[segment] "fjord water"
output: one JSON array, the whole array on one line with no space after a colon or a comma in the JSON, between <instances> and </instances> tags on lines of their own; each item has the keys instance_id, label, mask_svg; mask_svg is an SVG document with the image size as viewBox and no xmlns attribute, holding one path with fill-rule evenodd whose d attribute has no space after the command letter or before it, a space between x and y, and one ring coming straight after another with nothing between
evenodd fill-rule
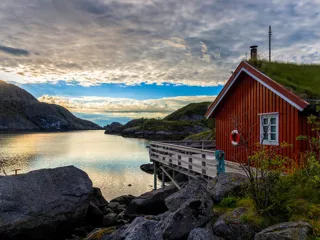
<instances>
[{"instance_id":1,"label":"fjord water","mask_svg":"<svg viewBox=\"0 0 320 240\"><path fill-rule=\"evenodd\" d=\"M104 197L109 200L118 196L127 194L138 195L152 189L153 176L145 173L140 170L140 165L149 162L147 144L146 140L140 139L124 138L120 136L109 135L105 135L103 131L98 130L96 131L82 131L51 133L30 133L8 134L0 134L0 161L2 160L8 165L4 167L7 173L12 174L14 169L23 169L18 173L22 173L43 168L51 168L63 166L73 165L87 172L92 181L94 186L101 188Z\"/></svg>"}]
</instances>

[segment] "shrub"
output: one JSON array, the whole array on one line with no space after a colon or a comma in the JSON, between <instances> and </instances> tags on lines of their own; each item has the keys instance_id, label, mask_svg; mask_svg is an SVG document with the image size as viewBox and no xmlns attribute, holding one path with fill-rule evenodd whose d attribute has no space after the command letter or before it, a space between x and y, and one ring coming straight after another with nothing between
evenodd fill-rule
<instances>
[{"instance_id":1,"label":"shrub","mask_svg":"<svg viewBox=\"0 0 320 240\"><path fill-rule=\"evenodd\" d=\"M227 197L223 199L219 204L221 207L226 208L234 208L236 206L237 200L235 197Z\"/></svg>"}]
</instances>

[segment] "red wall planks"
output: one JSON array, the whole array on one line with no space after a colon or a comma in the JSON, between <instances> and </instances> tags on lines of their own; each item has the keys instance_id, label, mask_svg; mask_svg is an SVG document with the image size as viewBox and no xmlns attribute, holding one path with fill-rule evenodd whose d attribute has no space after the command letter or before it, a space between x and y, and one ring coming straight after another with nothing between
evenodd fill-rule
<instances>
[{"instance_id":1,"label":"red wall planks","mask_svg":"<svg viewBox=\"0 0 320 240\"><path fill-rule=\"evenodd\" d=\"M243 147L235 147L230 144L229 136L232 130L237 129L240 131L244 138L248 140L249 150L249 156L253 152L255 143L260 142L260 122L259 113L279 112L279 142L286 142L294 146L290 148L281 149L280 154L297 160L299 151L304 144L296 140L297 136L301 135L302 130L305 125L301 119L306 118L299 115L299 111L284 100L245 73L241 73L237 81L228 92L226 96L222 100L216 110L215 116L216 120L216 136L217 148L225 151L227 160L241 162L247 162L247 155Z\"/></svg>"}]
</instances>

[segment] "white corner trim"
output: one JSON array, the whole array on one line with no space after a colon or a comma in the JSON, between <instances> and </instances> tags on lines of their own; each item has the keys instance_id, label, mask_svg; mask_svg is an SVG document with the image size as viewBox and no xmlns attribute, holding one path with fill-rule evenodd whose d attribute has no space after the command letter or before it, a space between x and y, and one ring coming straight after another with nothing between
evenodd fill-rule
<instances>
[{"instance_id":1,"label":"white corner trim","mask_svg":"<svg viewBox=\"0 0 320 240\"><path fill-rule=\"evenodd\" d=\"M280 97L294 107L301 111L304 109L300 107L295 103L273 88L251 73L246 69L242 67L237 74L228 87L224 93L218 101L214 108L212 108L208 115L207 120L212 113L219 104L236 80L241 73L244 72L246 73L261 84L274 93ZM273 81L272 79L271 79L267 76L259 71L259 73L260 73L265 76L269 79ZM249 66L251 67L250 64Z\"/></svg>"}]
</instances>

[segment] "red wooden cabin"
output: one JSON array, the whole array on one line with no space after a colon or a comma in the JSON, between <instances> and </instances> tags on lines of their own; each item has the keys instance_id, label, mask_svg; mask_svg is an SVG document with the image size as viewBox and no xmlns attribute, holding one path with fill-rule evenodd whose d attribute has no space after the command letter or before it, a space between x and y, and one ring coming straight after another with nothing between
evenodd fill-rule
<instances>
[{"instance_id":1,"label":"red wooden cabin","mask_svg":"<svg viewBox=\"0 0 320 240\"><path fill-rule=\"evenodd\" d=\"M278 146L281 142L286 142L294 146L291 148L285 148L280 150L280 154L298 160L299 153L306 150L308 146L307 142L296 140L296 137L300 135L312 135L311 126L307 123L308 109L310 109L310 102L303 99L285 87L269 77L247 62L241 62L232 75L218 96L210 106L206 114L206 118L215 118L216 122L216 148L225 152L225 159L238 162L247 162L247 155L243 148L231 144L230 135L233 130L238 130L241 135L241 139L245 139L248 143L250 155L254 149L257 142L265 145Z\"/></svg>"}]
</instances>

